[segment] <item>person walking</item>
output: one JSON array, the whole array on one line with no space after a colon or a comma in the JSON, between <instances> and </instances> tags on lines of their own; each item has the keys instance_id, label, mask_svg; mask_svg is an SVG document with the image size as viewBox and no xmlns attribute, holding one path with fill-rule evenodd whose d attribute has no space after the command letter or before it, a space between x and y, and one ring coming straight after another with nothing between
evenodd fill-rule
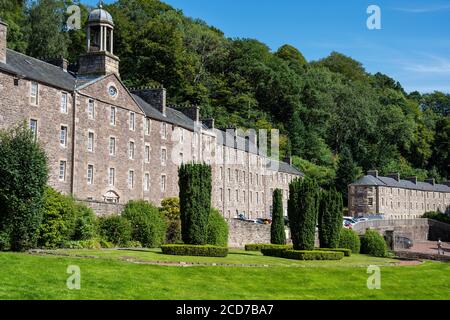
<instances>
[{"instance_id":1,"label":"person walking","mask_svg":"<svg viewBox=\"0 0 450 320\"><path fill-rule=\"evenodd\" d=\"M437 245L438 249L438 255L442 253L444 256L444 251L442 247L442 242L440 238L439 237Z\"/></svg>"}]
</instances>

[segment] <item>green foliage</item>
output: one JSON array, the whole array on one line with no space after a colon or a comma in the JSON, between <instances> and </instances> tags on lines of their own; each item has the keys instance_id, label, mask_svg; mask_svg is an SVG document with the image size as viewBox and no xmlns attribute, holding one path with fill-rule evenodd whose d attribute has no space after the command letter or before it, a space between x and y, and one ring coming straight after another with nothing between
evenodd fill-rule
<instances>
[{"instance_id":1,"label":"green foliage","mask_svg":"<svg viewBox=\"0 0 450 320\"><path fill-rule=\"evenodd\" d=\"M282 191L279 189L275 189L273 193L272 217L271 232L271 244L279 244L284 245L286 242L285 226L284 219L283 209L282 196Z\"/></svg>"},{"instance_id":2,"label":"green foliage","mask_svg":"<svg viewBox=\"0 0 450 320\"><path fill-rule=\"evenodd\" d=\"M289 186L288 212L289 222L293 244L295 250L310 250L314 249L315 233L318 214L318 208L319 188L316 182L308 178L293 180Z\"/></svg>"},{"instance_id":3,"label":"green foliage","mask_svg":"<svg viewBox=\"0 0 450 320\"><path fill-rule=\"evenodd\" d=\"M291 249L292 247L292 245L288 245L270 244L246 244L245 246L245 250L248 251L260 251L263 249L279 248L286 249Z\"/></svg>"},{"instance_id":4,"label":"green foliage","mask_svg":"<svg viewBox=\"0 0 450 320\"><path fill-rule=\"evenodd\" d=\"M10 249L14 251L22 251L36 246L38 230L42 219L42 204L48 175L47 160L44 150L36 141L31 131L22 125L0 133L0 233L8 233Z\"/></svg>"},{"instance_id":5,"label":"green foliage","mask_svg":"<svg viewBox=\"0 0 450 320\"><path fill-rule=\"evenodd\" d=\"M120 247L124 247L128 245L132 238L132 234L133 230L130 221L123 217L119 215L109 216L100 218L99 223L100 235L109 242L110 242Z\"/></svg>"},{"instance_id":6,"label":"green foliage","mask_svg":"<svg viewBox=\"0 0 450 320\"><path fill-rule=\"evenodd\" d=\"M229 229L227 221L223 217L221 213L216 209L212 208L208 220L208 236L207 243L211 245L222 246L226 247L228 243L228 239Z\"/></svg>"},{"instance_id":7,"label":"green foliage","mask_svg":"<svg viewBox=\"0 0 450 320\"><path fill-rule=\"evenodd\" d=\"M343 209L342 195L333 188L330 191L322 190L320 194L318 222L319 234L319 239L321 248L338 248L339 244L340 230L342 229Z\"/></svg>"},{"instance_id":8,"label":"green foliage","mask_svg":"<svg viewBox=\"0 0 450 320\"><path fill-rule=\"evenodd\" d=\"M264 256L270 256L298 260L341 260L344 256L344 250L337 251L337 250L332 251L318 250L292 250L285 248L262 248L261 251Z\"/></svg>"},{"instance_id":9,"label":"green foliage","mask_svg":"<svg viewBox=\"0 0 450 320\"><path fill-rule=\"evenodd\" d=\"M72 238L75 240L88 240L97 237L97 219L94 211L90 208L84 205L79 203L75 203L74 208L76 220L75 218L75 224Z\"/></svg>"},{"instance_id":10,"label":"green foliage","mask_svg":"<svg viewBox=\"0 0 450 320\"><path fill-rule=\"evenodd\" d=\"M293 165L299 169L307 176L317 181L318 184L323 187L329 187L333 182L335 178L335 171L334 167L324 166L317 165L307 160L295 156L292 157Z\"/></svg>"},{"instance_id":11,"label":"green foliage","mask_svg":"<svg viewBox=\"0 0 450 320\"><path fill-rule=\"evenodd\" d=\"M163 254L175 255L188 256L197 256L218 257L226 257L228 254L228 249L227 247L207 245L189 245L173 244L168 245L162 245L161 247Z\"/></svg>"},{"instance_id":12,"label":"green foliage","mask_svg":"<svg viewBox=\"0 0 450 320\"><path fill-rule=\"evenodd\" d=\"M387 245L384 239L377 231L373 230L367 230L363 237L361 239L361 253L367 254L378 257L385 257L387 254Z\"/></svg>"},{"instance_id":13,"label":"green foliage","mask_svg":"<svg viewBox=\"0 0 450 320\"><path fill-rule=\"evenodd\" d=\"M342 228L340 231L339 248L345 248L349 249L354 253L359 253L360 251L360 245L361 247L360 239L357 233L350 229Z\"/></svg>"},{"instance_id":14,"label":"green foliage","mask_svg":"<svg viewBox=\"0 0 450 320\"><path fill-rule=\"evenodd\" d=\"M110 245L106 242L100 242L100 240L96 239L93 239L89 240L80 240L76 241L72 240L70 241L66 241L63 245L64 248L71 249L90 249L97 250L102 248L102 244L106 246L108 248Z\"/></svg>"},{"instance_id":15,"label":"green foliage","mask_svg":"<svg viewBox=\"0 0 450 320\"><path fill-rule=\"evenodd\" d=\"M315 248L315 251L325 251L338 252L342 252L346 257L351 256L352 250L347 248Z\"/></svg>"},{"instance_id":16,"label":"green foliage","mask_svg":"<svg viewBox=\"0 0 450 320\"><path fill-rule=\"evenodd\" d=\"M164 241L166 228L166 223L164 218L158 209L150 203L142 200L136 201L129 201L126 205L121 215L130 221L132 228L132 240L141 242L140 243L145 247L151 248L160 246Z\"/></svg>"},{"instance_id":17,"label":"green foliage","mask_svg":"<svg viewBox=\"0 0 450 320\"><path fill-rule=\"evenodd\" d=\"M208 221L210 213L211 203L211 167L204 164L196 164L182 164L179 168L178 172L179 180L179 191L181 220L182 236L183 242L187 244L208 244Z\"/></svg>"},{"instance_id":18,"label":"green foliage","mask_svg":"<svg viewBox=\"0 0 450 320\"><path fill-rule=\"evenodd\" d=\"M348 201L348 185L353 182L358 178L359 172L358 168L354 162L351 154L348 148L344 148L340 154L338 162L338 166L336 171L336 175L335 182L336 188L343 196L345 206Z\"/></svg>"},{"instance_id":19,"label":"green foliage","mask_svg":"<svg viewBox=\"0 0 450 320\"><path fill-rule=\"evenodd\" d=\"M182 243L181 232L181 224L179 198L166 198L161 201L161 206L160 210L166 220L167 226L165 243L170 244L178 243Z\"/></svg>"},{"instance_id":20,"label":"green foliage","mask_svg":"<svg viewBox=\"0 0 450 320\"><path fill-rule=\"evenodd\" d=\"M446 214L439 212L427 212L422 215L422 218L425 218L434 220L450 224L450 216Z\"/></svg>"}]
</instances>

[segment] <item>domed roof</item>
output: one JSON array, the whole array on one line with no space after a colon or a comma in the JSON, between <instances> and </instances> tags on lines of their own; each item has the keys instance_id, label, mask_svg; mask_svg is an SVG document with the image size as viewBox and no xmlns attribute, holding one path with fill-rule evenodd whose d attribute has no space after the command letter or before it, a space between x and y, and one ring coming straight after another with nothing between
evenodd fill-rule
<instances>
[{"instance_id":1,"label":"domed roof","mask_svg":"<svg viewBox=\"0 0 450 320\"><path fill-rule=\"evenodd\" d=\"M114 23L111 14L109 13L105 10L100 7L100 8L94 10L90 12L88 20L88 23L97 22L108 23L112 25L114 25Z\"/></svg>"}]
</instances>

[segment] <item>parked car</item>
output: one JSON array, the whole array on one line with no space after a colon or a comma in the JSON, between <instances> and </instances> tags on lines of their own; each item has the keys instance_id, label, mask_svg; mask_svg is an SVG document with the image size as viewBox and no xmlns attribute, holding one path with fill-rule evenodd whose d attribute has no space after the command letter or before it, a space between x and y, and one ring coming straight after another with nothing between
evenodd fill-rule
<instances>
[{"instance_id":1,"label":"parked car","mask_svg":"<svg viewBox=\"0 0 450 320\"><path fill-rule=\"evenodd\" d=\"M355 219L357 223L358 222L368 221L368 218L364 217L359 217Z\"/></svg>"},{"instance_id":2,"label":"parked car","mask_svg":"<svg viewBox=\"0 0 450 320\"><path fill-rule=\"evenodd\" d=\"M349 221L343 220L343 227L348 229L352 229L353 227L353 223L352 225Z\"/></svg>"},{"instance_id":3,"label":"parked car","mask_svg":"<svg viewBox=\"0 0 450 320\"><path fill-rule=\"evenodd\" d=\"M410 249L413 245L413 241L410 239L406 237L402 236L398 236L396 237L395 238L395 246L398 247L406 249Z\"/></svg>"},{"instance_id":4,"label":"parked car","mask_svg":"<svg viewBox=\"0 0 450 320\"><path fill-rule=\"evenodd\" d=\"M356 224L357 222L353 217L345 216L343 218L344 220L349 222L353 224Z\"/></svg>"}]
</instances>

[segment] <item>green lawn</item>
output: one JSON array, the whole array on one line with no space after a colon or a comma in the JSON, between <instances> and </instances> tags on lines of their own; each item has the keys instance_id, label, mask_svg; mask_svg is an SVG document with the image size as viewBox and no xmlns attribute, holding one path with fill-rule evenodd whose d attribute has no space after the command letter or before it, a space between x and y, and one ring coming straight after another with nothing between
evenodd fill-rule
<instances>
[{"instance_id":1,"label":"green lawn","mask_svg":"<svg viewBox=\"0 0 450 320\"><path fill-rule=\"evenodd\" d=\"M329 261L299 262L276 258L263 257L260 253L240 251L234 251L226 258L185 257L167 256L155 250L141 252L135 251L103 250L69 250L57 252L75 255L92 256L88 258L32 255L25 253L0 253L0 299L270 299L450 299L450 263L429 262L416 266L390 266L393 260L368 257L363 255L357 255L338 261ZM260 264L270 265L270 267L186 267L160 266L132 263L120 260L125 256L144 261L188 261L231 263ZM366 266L372 264L381 265L381 290L370 290L365 286L368 276ZM68 265L78 265L81 270L81 290L69 290L66 286L67 275L66 270Z\"/></svg>"}]
</instances>

